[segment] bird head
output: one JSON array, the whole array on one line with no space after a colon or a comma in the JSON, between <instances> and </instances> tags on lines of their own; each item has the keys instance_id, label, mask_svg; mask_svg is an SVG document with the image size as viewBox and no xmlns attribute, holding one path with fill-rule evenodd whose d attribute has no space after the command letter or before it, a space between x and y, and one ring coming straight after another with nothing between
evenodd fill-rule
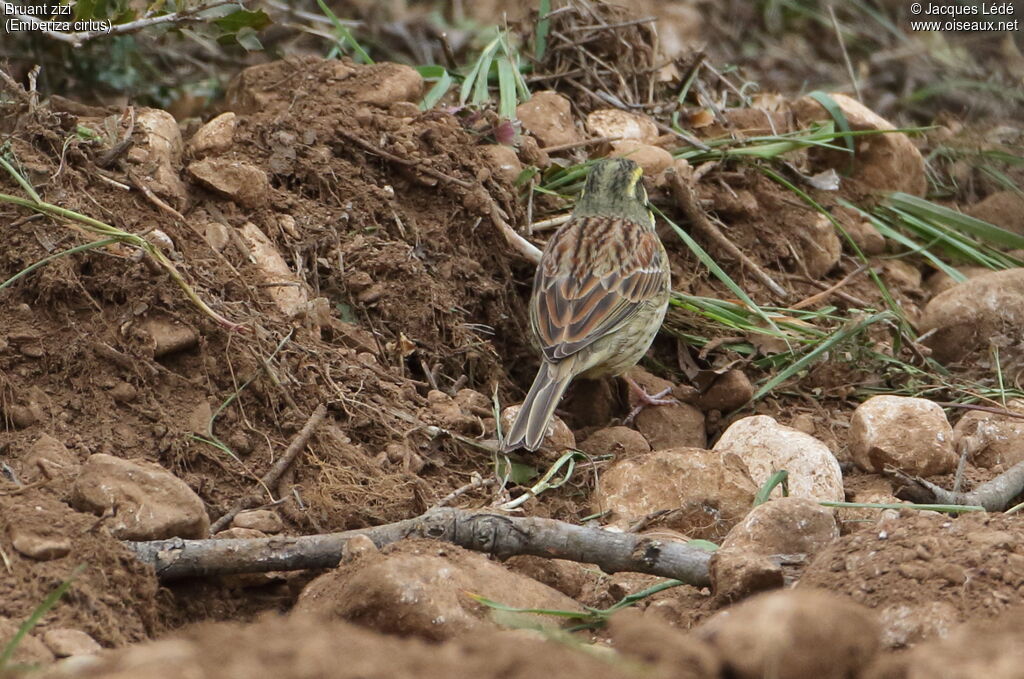
<instances>
[{"instance_id":1,"label":"bird head","mask_svg":"<svg viewBox=\"0 0 1024 679\"><path fill-rule=\"evenodd\" d=\"M601 159L592 165L583 190L580 195L573 213L575 217L598 216L624 218L653 228L654 222L645 188L642 181L643 171L636 162L625 158Z\"/></svg>"}]
</instances>

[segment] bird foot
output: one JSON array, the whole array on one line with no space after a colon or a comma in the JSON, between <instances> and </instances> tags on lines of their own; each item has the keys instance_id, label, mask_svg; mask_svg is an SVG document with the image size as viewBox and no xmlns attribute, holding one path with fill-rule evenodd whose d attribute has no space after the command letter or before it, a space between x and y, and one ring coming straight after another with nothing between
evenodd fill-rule
<instances>
[{"instance_id":1,"label":"bird foot","mask_svg":"<svg viewBox=\"0 0 1024 679\"><path fill-rule=\"evenodd\" d=\"M671 387L665 389L655 394L650 394L634 380L626 376L625 378L630 390L638 400L638 405L632 409L624 421L625 426L631 424L640 413L648 407L678 404L678 400L672 397L663 398L673 391Z\"/></svg>"}]
</instances>

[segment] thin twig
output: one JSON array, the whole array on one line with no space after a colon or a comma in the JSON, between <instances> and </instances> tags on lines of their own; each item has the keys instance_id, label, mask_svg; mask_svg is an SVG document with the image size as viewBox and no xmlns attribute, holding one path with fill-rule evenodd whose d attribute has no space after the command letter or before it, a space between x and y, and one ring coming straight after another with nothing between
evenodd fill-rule
<instances>
[{"instance_id":1,"label":"thin twig","mask_svg":"<svg viewBox=\"0 0 1024 679\"><path fill-rule=\"evenodd\" d=\"M488 487L496 483L497 479L493 477L483 478L474 472L474 478L468 483L456 489L438 501L432 508L433 509L444 507L452 503L456 499L461 496L476 489Z\"/></svg>"},{"instance_id":2,"label":"thin twig","mask_svg":"<svg viewBox=\"0 0 1024 679\"><path fill-rule=\"evenodd\" d=\"M716 246L736 259L777 296L783 299L789 298L789 293L777 283L723 234L708 218L700 204L692 188L679 173L671 170L665 173L670 179L674 196L679 206L687 216L691 224Z\"/></svg>"},{"instance_id":3,"label":"thin twig","mask_svg":"<svg viewBox=\"0 0 1024 679\"><path fill-rule=\"evenodd\" d=\"M622 140L622 136L607 136L597 138L589 139L581 141L546 147L539 149L547 154L568 150L595 145L603 143Z\"/></svg>"},{"instance_id":4,"label":"thin twig","mask_svg":"<svg viewBox=\"0 0 1024 679\"><path fill-rule=\"evenodd\" d=\"M580 26L569 26L564 29L566 33L596 30L622 28L642 24L653 23L657 21L657 17L653 16L652 16L614 23L603 23L594 25Z\"/></svg>"},{"instance_id":5,"label":"thin twig","mask_svg":"<svg viewBox=\"0 0 1024 679\"><path fill-rule=\"evenodd\" d=\"M420 161L401 157L384 150L376 146L356 135L340 129L334 131L369 152L395 163L414 168L423 173L436 179L456 184L464 188L473 188L474 184L470 182L445 174L425 164Z\"/></svg>"},{"instance_id":6,"label":"thin twig","mask_svg":"<svg viewBox=\"0 0 1024 679\"><path fill-rule=\"evenodd\" d=\"M858 81L845 45L845 41L832 4L829 2L828 9L830 16L850 79L858 101L863 103Z\"/></svg>"},{"instance_id":7,"label":"thin twig","mask_svg":"<svg viewBox=\"0 0 1024 679\"><path fill-rule=\"evenodd\" d=\"M978 411L996 414L1019 419L1024 419L1024 413L1012 411L1002 408L952 402L936 402L936 404L944 408L954 408Z\"/></svg>"},{"instance_id":8,"label":"thin twig","mask_svg":"<svg viewBox=\"0 0 1024 679\"><path fill-rule=\"evenodd\" d=\"M531 232L536 231L548 230L556 228L569 221L572 217L572 213L567 213L536 222L532 223L530 227Z\"/></svg>"},{"instance_id":9,"label":"thin twig","mask_svg":"<svg viewBox=\"0 0 1024 679\"><path fill-rule=\"evenodd\" d=\"M183 223L187 222L185 217L179 212L160 198L143 182L132 172L128 170L127 175L133 186L137 189L154 205L160 210Z\"/></svg>"},{"instance_id":10,"label":"thin twig","mask_svg":"<svg viewBox=\"0 0 1024 679\"><path fill-rule=\"evenodd\" d=\"M956 494L961 492L968 459L973 456L976 452L984 448L989 442L989 437L987 428L979 426L973 434L962 436L957 445L958 463L954 477L953 492Z\"/></svg>"},{"instance_id":11,"label":"thin twig","mask_svg":"<svg viewBox=\"0 0 1024 679\"><path fill-rule=\"evenodd\" d=\"M321 403L309 418L290 444L283 455L276 461L260 480L261 485L269 489L275 487L278 480L291 465L299 454L306 446L310 438L328 413L326 404ZM215 533L221 530L231 522L237 514L251 504L250 498L244 498L211 525L210 532Z\"/></svg>"},{"instance_id":12,"label":"thin twig","mask_svg":"<svg viewBox=\"0 0 1024 679\"><path fill-rule=\"evenodd\" d=\"M704 151L711 151L710 147L691 135L688 134L658 121L654 121L657 128L663 132L674 135L694 147Z\"/></svg>"},{"instance_id":13,"label":"thin twig","mask_svg":"<svg viewBox=\"0 0 1024 679\"><path fill-rule=\"evenodd\" d=\"M490 202L490 217L493 223L499 230L508 242L516 251L535 264L539 264L541 257L541 250L536 247L513 229L502 216L502 211L493 198L488 194Z\"/></svg>"},{"instance_id":14,"label":"thin twig","mask_svg":"<svg viewBox=\"0 0 1024 679\"><path fill-rule=\"evenodd\" d=\"M863 272L868 268L867 265L861 265L838 282L833 285L790 306L791 309L801 309L818 303L837 291L855 277Z\"/></svg>"},{"instance_id":15,"label":"thin twig","mask_svg":"<svg viewBox=\"0 0 1024 679\"><path fill-rule=\"evenodd\" d=\"M944 489L924 479L912 477L898 470L888 472L908 485L896 492L897 498L915 502L979 506L990 512L1002 511L1007 508L1012 500L1024 490L1024 462L1020 462L988 482L969 492L955 492Z\"/></svg>"}]
</instances>

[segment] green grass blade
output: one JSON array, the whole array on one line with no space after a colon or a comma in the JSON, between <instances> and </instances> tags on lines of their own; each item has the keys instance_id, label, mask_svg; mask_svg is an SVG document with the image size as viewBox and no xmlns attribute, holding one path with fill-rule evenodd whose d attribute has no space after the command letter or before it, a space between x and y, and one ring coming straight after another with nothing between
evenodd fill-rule
<instances>
[{"instance_id":1,"label":"green grass blade","mask_svg":"<svg viewBox=\"0 0 1024 679\"><path fill-rule=\"evenodd\" d=\"M464 79L460 94L460 103L465 104L473 98L473 103L479 103L474 96L474 90L480 88L479 82L482 78L484 95L481 101L486 100L487 80L494 54L499 44L500 36L491 41L483 50Z\"/></svg>"},{"instance_id":2,"label":"green grass blade","mask_svg":"<svg viewBox=\"0 0 1024 679\"><path fill-rule=\"evenodd\" d=\"M347 44L356 54L358 59L367 64L371 64L375 63L373 60L356 40L347 26L345 26L323 0L316 0L320 9L333 25L336 35L336 41L339 45L339 47L343 47Z\"/></svg>"},{"instance_id":3,"label":"green grass blade","mask_svg":"<svg viewBox=\"0 0 1024 679\"><path fill-rule=\"evenodd\" d=\"M984 221L905 193L895 192L887 196L887 204L934 224L941 225L952 230L973 235L987 242L1009 248L1024 248L1024 236L1016 234Z\"/></svg>"},{"instance_id":4,"label":"green grass blade","mask_svg":"<svg viewBox=\"0 0 1024 679\"><path fill-rule=\"evenodd\" d=\"M424 97L420 104L420 110L428 110L434 108L443 97L447 94L454 82L452 76L445 70Z\"/></svg>"},{"instance_id":5,"label":"green grass blade","mask_svg":"<svg viewBox=\"0 0 1024 679\"><path fill-rule=\"evenodd\" d=\"M746 293L688 233L665 215L661 210L656 207L652 206L652 210L668 224L684 243L711 272L717 278L731 290L740 300L761 317L772 330L781 334L779 329L768 315Z\"/></svg>"},{"instance_id":6,"label":"green grass blade","mask_svg":"<svg viewBox=\"0 0 1024 679\"><path fill-rule=\"evenodd\" d=\"M56 604L72 585L74 578L86 567L80 564L72 571L71 575L49 594L33 611L30 615L19 627L15 634L0 653L0 670L6 668L22 640Z\"/></svg>"},{"instance_id":7,"label":"green grass blade","mask_svg":"<svg viewBox=\"0 0 1024 679\"><path fill-rule=\"evenodd\" d=\"M767 381L754 395L750 401L756 401L772 391L775 387L796 375L801 371L821 359L838 345L859 334L872 324L898 317L889 310L877 313L841 328L825 340L816 345L812 350Z\"/></svg>"},{"instance_id":8,"label":"green grass blade","mask_svg":"<svg viewBox=\"0 0 1024 679\"><path fill-rule=\"evenodd\" d=\"M482 106L490 101L489 86L490 73L494 62L494 57L493 52L483 56L481 67L474 84L472 95L470 101L477 106Z\"/></svg>"},{"instance_id":9,"label":"green grass blade","mask_svg":"<svg viewBox=\"0 0 1024 679\"><path fill-rule=\"evenodd\" d=\"M849 133L852 131L847 118L839 105L829 94L818 90L814 90L807 95L816 101L829 113L839 130L847 134L842 137L851 155L849 164L844 174L850 174L854 168L855 156L855 145L853 137Z\"/></svg>"},{"instance_id":10,"label":"green grass blade","mask_svg":"<svg viewBox=\"0 0 1024 679\"><path fill-rule=\"evenodd\" d=\"M758 490L753 502L753 506L756 507L768 501L772 492L777 486L781 484L783 488L783 496L789 496L788 483L788 470L780 470L772 474Z\"/></svg>"},{"instance_id":11,"label":"green grass blade","mask_svg":"<svg viewBox=\"0 0 1024 679\"><path fill-rule=\"evenodd\" d=\"M539 62L543 60L547 49L548 36L550 32L550 19L547 15L551 12L551 0L540 0L538 8L538 21L536 25L535 36L535 44L534 57Z\"/></svg>"},{"instance_id":12,"label":"green grass blade","mask_svg":"<svg viewBox=\"0 0 1024 679\"><path fill-rule=\"evenodd\" d=\"M4 289L26 275L50 262L63 257L98 248L120 242L120 239L113 238L96 241L91 242L70 248L46 257L36 262L15 274L15 275L0 284L0 290Z\"/></svg>"},{"instance_id":13,"label":"green grass blade","mask_svg":"<svg viewBox=\"0 0 1024 679\"><path fill-rule=\"evenodd\" d=\"M497 61L498 71L499 95L499 115L506 120L514 120L516 116L517 95L517 91L514 74L514 69L508 56L506 55Z\"/></svg>"},{"instance_id":14,"label":"green grass blade","mask_svg":"<svg viewBox=\"0 0 1024 679\"><path fill-rule=\"evenodd\" d=\"M849 502L817 501L820 505L833 508L857 508L880 509L893 509L897 510L908 509L930 511L955 514L971 512L987 512L984 507L972 505L917 504L913 503L863 503Z\"/></svg>"},{"instance_id":15,"label":"green grass blade","mask_svg":"<svg viewBox=\"0 0 1024 679\"><path fill-rule=\"evenodd\" d=\"M28 180L23 176L0 154L0 164L15 180L25 191L32 199L37 204L43 203L42 199Z\"/></svg>"}]
</instances>

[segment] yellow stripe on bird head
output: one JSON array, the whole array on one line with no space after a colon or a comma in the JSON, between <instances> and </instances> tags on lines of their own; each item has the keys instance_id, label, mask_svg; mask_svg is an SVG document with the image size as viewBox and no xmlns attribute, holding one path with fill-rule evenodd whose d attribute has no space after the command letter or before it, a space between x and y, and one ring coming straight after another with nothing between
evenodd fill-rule
<instances>
[{"instance_id":1,"label":"yellow stripe on bird head","mask_svg":"<svg viewBox=\"0 0 1024 679\"><path fill-rule=\"evenodd\" d=\"M627 218L642 224L653 224L653 217L649 211L647 194L642 182L643 170L637 163L626 158L608 158L597 161L592 165L584 189L581 193L574 211L575 216L602 216Z\"/></svg>"}]
</instances>

